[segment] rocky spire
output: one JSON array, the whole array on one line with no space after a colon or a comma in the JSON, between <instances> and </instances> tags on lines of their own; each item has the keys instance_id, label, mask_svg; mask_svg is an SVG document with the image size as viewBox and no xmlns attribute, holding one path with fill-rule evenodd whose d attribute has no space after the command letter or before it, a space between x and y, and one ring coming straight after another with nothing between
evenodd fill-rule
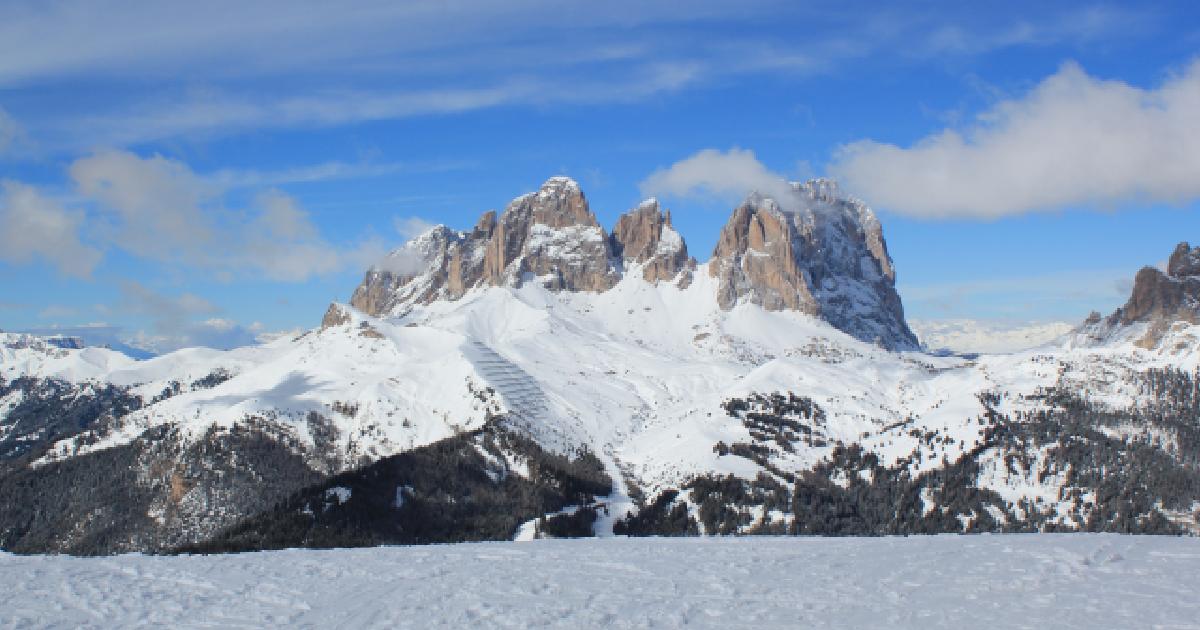
<instances>
[{"instance_id":1,"label":"rocky spire","mask_svg":"<svg viewBox=\"0 0 1200 630\"><path fill-rule=\"evenodd\" d=\"M554 177L546 181L539 191L515 199L502 214L486 247L483 264L484 282L496 286L519 286L529 273L540 279L548 289L563 290L603 291L612 287L619 278L619 272L611 266L612 254L607 236L597 221L577 183L567 177Z\"/></svg>"},{"instance_id":2,"label":"rocky spire","mask_svg":"<svg viewBox=\"0 0 1200 630\"><path fill-rule=\"evenodd\" d=\"M473 287L518 285L536 281L551 290L603 292L613 287L628 269L638 268L642 279L651 283L674 282L678 288L690 287L696 265L667 213L655 199L647 200L618 219L611 238L598 223L576 181L563 177L553 177L537 191L516 198L500 213L487 211L469 232L456 232L440 226L407 243L369 272L350 300L353 306L371 315L393 314L411 305L459 298ZM715 301L726 311L744 300L770 310L795 310L817 316L853 336L894 349L916 348L916 339L905 323L900 299L894 288L895 275L878 220L863 203L843 197L831 179L795 185L786 211L774 200L754 194L736 208L722 231L708 270L719 281Z\"/></svg>"},{"instance_id":3,"label":"rocky spire","mask_svg":"<svg viewBox=\"0 0 1200 630\"><path fill-rule=\"evenodd\" d=\"M1167 274L1152 266L1143 267L1136 275L1129 300L1106 319L1090 318L1079 331L1095 341L1103 341L1113 338L1131 326L1145 324L1147 332L1135 343L1146 348L1157 346L1174 322L1200 323L1200 247L1192 248L1186 241L1177 245L1168 262Z\"/></svg>"},{"instance_id":4,"label":"rocky spire","mask_svg":"<svg viewBox=\"0 0 1200 630\"><path fill-rule=\"evenodd\" d=\"M518 286L532 277L554 290L604 291L613 286L621 276L614 266L609 240L598 223L577 183L567 177L552 177L538 191L515 198L498 217L495 211L485 212L471 231L459 233L440 225L389 254L377 267L369 271L351 298L351 305L371 315L387 314L404 304L428 303L440 299L456 300L471 288L482 286Z\"/></svg>"},{"instance_id":5,"label":"rocky spire","mask_svg":"<svg viewBox=\"0 0 1200 630\"><path fill-rule=\"evenodd\" d=\"M789 209L784 210L777 201L754 193L734 210L718 241L709 270L719 281L718 304L726 310L743 301L771 310L796 310L818 316L850 335L894 349L916 348L918 341L905 322L901 300L894 287L895 275L879 223L873 212L858 200L840 197L832 180L815 180L806 184L793 184L794 196L786 201Z\"/></svg>"},{"instance_id":6,"label":"rocky spire","mask_svg":"<svg viewBox=\"0 0 1200 630\"><path fill-rule=\"evenodd\" d=\"M643 278L648 282L672 281L678 279L678 285L682 288L690 284L696 261L689 257L684 239L672 227L669 211L662 211L657 200L652 197L620 217L611 236L612 247L614 254L621 257L626 264L631 263L641 265Z\"/></svg>"}]
</instances>

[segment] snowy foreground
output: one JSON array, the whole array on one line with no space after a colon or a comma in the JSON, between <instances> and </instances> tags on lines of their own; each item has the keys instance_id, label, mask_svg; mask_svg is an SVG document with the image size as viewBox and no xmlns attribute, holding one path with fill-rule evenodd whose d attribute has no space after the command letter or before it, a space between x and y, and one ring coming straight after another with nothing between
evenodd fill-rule
<instances>
[{"instance_id":1,"label":"snowy foreground","mask_svg":"<svg viewBox=\"0 0 1200 630\"><path fill-rule=\"evenodd\" d=\"M218 556L86 558L0 555L0 622L2 626L345 627L716 627L955 628L960 627L1019 628L1200 628L1200 603L1194 591L1200 572L1200 539L1069 534L1065 535L1003 535L854 539L786 538L618 539L473 544L321 551L297 550Z\"/></svg>"}]
</instances>

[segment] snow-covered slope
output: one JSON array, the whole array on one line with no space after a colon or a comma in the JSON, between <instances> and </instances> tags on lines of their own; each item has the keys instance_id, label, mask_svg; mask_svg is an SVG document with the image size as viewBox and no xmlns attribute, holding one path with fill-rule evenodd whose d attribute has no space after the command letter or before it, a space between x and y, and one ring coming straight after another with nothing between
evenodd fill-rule
<instances>
[{"instance_id":1,"label":"snow-covered slope","mask_svg":"<svg viewBox=\"0 0 1200 630\"><path fill-rule=\"evenodd\" d=\"M8 627L286 627L423 628L503 627L710 628L1031 628L1193 628L1200 615L1192 584L1200 569L1200 540L1186 538L1072 534L858 538L742 538L549 541L329 550L292 550L246 554L172 557L129 555L114 558L24 557L0 554L0 625Z\"/></svg>"}]
</instances>

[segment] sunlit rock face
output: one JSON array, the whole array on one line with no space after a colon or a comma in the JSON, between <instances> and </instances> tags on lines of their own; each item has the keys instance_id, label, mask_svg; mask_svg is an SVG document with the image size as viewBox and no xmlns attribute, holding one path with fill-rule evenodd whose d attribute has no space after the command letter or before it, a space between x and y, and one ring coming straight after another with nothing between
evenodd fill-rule
<instances>
[{"instance_id":1,"label":"sunlit rock face","mask_svg":"<svg viewBox=\"0 0 1200 630\"><path fill-rule=\"evenodd\" d=\"M717 299L722 308L729 309L744 301L772 310L796 310L818 316L851 335L894 349L915 349L917 340L905 322L901 300L895 289L895 273L879 223L872 210L859 201L841 196L833 181L815 180L793 186L794 195L783 203L754 193L736 208L721 233L708 271L719 280Z\"/></svg>"}]
</instances>

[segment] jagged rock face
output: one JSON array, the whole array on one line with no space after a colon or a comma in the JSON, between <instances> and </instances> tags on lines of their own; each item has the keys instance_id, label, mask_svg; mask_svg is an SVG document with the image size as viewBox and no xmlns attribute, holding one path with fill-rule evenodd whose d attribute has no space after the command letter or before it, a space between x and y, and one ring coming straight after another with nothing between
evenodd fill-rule
<instances>
[{"instance_id":1,"label":"jagged rock face","mask_svg":"<svg viewBox=\"0 0 1200 630\"><path fill-rule=\"evenodd\" d=\"M656 199L650 199L620 217L611 237L613 251L625 261L642 265L642 276L648 282L670 281L678 279L679 286L684 287L690 284L692 270L695 266L695 260L689 257L684 239L673 229L669 211L663 212Z\"/></svg>"},{"instance_id":2,"label":"jagged rock face","mask_svg":"<svg viewBox=\"0 0 1200 630\"><path fill-rule=\"evenodd\" d=\"M1129 326L1137 324L1148 324L1146 334L1135 343L1146 348L1157 346L1170 325L1176 322L1200 323L1200 247L1192 248L1185 241L1177 246L1169 260L1167 274L1154 267L1144 267L1136 274L1132 293L1126 304L1102 321L1090 317L1080 330L1094 339L1104 341Z\"/></svg>"},{"instance_id":3,"label":"jagged rock face","mask_svg":"<svg viewBox=\"0 0 1200 630\"><path fill-rule=\"evenodd\" d=\"M394 314L412 305L460 298L473 287L516 286L535 279L551 290L604 292L614 286L628 267L639 265L643 279L651 283L672 282L679 288L690 287L696 265L669 217L656 200L648 200L621 217L609 237L598 223L578 185L566 177L548 179L538 192L515 198L502 213L486 212L470 232L456 232L440 226L396 250L367 275L350 300L353 307L372 315ZM726 311L743 300L771 310L795 310L817 316L857 338L893 349L917 348L917 340L905 323L901 301L894 288L895 274L877 218L863 203L841 196L832 181L818 180L796 185L785 209L775 200L753 194L737 208L722 231L709 270L719 280L716 301Z\"/></svg>"},{"instance_id":4,"label":"jagged rock face","mask_svg":"<svg viewBox=\"0 0 1200 630\"><path fill-rule=\"evenodd\" d=\"M514 200L500 217L487 247L483 265L485 281L493 286L519 286L529 273L541 279L547 288L555 290L605 291L619 280L619 272L614 266L607 236L590 210L581 190L575 182L567 178L555 177L547 181L539 192L525 195Z\"/></svg>"},{"instance_id":5,"label":"jagged rock face","mask_svg":"<svg viewBox=\"0 0 1200 630\"><path fill-rule=\"evenodd\" d=\"M770 310L792 309L815 315L857 338L878 343L892 349L917 348L917 340L905 322L901 300L894 287L895 274L878 221L873 212L861 202L840 196L835 185L826 179L793 185L795 195L784 210L777 201L753 194L736 209L721 233L709 270L719 280L718 303L727 310L744 300Z\"/></svg>"},{"instance_id":6,"label":"jagged rock face","mask_svg":"<svg viewBox=\"0 0 1200 630\"><path fill-rule=\"evenodd\" d=\"M1171 277L1180 278L1194 276L1200 276L1200 247L1193 248L1186 242L1181 242L1176 247L1169 260L1168 267L1168 273Z\"/></svg>"},{"instance_id":7,"label":"jagged rock face","mask_svg":"<svg viewBox=\"0 0 1200 630\"><path fill-rule=\"evenodd\" d=\"M794 247L800 239L799 228L779 208L775 201L754 195L735 210L722 231L713 255L710 273L720 279L717 300L722 309L729 310L744 298L769 310L795 310L816 315L820 308L809 290L809 280L799 265Z\"/></svg>"},{"instance_id":8,"label":"jagged rock face","mask_svg":"<svg viewBox=\"0 0 1200 630\"><path fill-rule=\"evenodd\" d=\"M333 303L328 308L322 320L321 328L322 330L346 324L350 322L352 318L350 314L339 304Z\"/></svg>"},{"instance_id":9,"label":"jagged rock face","mask_svg":"<svg viewBox=\"0 0 1200 630\"><path fill-rule=\"evenodd\" d=\"M472 288L483 286L519 286L531 276L539 278L549 290L604 291L614 286L621 276L615 265L608 237L598 223L578 185L568 178L556 177L547 181L538 192L517 197L499 216L493 211L485 213L471 232L458 232L439 226L393 252L375 269L370 270L351 298L351 306L372 315L391 313L407 304L429 303L439 299L456 300Z\"/></svg>"},{"instance_id":10,"label":"jagged rock face","mask_svg":"<svg viewBox=\"0 0 1200 630\"><path fill-rule=\"evenodd\" d=\"M440 299L458 299L469 289L480 284L484 276L485 249L491 236L491 230L484 221L494 222L495 212L486 213L475 230L467 234L455 232L443 226L438 226L389 254L379 266L367 272L366 277L351 297L351 305L367 314L378 315L390 312L400 304L427 303Z\"/></svg>"}]
</instances>

